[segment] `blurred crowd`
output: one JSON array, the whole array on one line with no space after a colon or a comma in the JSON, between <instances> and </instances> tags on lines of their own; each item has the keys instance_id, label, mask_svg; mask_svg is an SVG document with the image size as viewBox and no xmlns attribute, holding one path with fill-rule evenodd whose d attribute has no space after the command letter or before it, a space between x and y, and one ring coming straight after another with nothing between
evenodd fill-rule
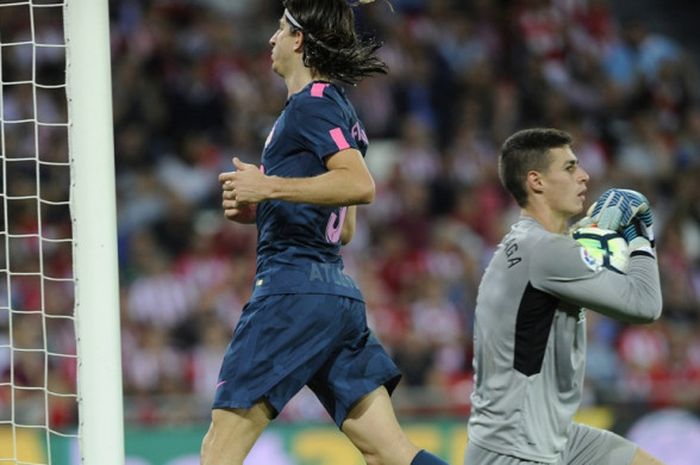
<instances>
[{"instance_id":1,"label":"blurred crowd","mask_svg":"<svg viewBox=\"0 0 700 465\"><path fill-rule=\"evenodd\" d=\"M520 212L498 183L496 164L499 147L509 134L524 127L551 126L569 131L575 138L574 150L590 176L588 202L610 186L638 189L648 195L654 207L664 298L663 319L649 326L628 326L588 312L589 349L585 405L609 403L656 407L700 405L700 183L700 93L697 64L680 43L646 27L643 18L620 21L606 0L397 0L356 8L359 28L384 42L380 53L391 72L347 89L371 139L367 160L377 183L376 202L358 209L358 229L353 242L344 249L346 269L363 290L372 327L405 375L395 398L401 413L467 414L472 381L471 344L475 297L480 277L498 242ZM283 81L271 72L269 39L283 10L277 0L122 0L110 2L124 381L128 420L146 424L203 421L208 417L219 365L240 312L251 291L255 265L256 227L228 223L221 213L218 172L232 170L232 156L258 164L263 143L287 96ZM321 406L303 392L283 411L282 418L324 418ZM12 286L12 301L20 302L50 290L30 284ZM53 291L56 315L71 314L69 285ZM66 138L42 133L47 157L61 158ZM48 377L70 387L71 363L51 363ZM5 139L5 157L33 142L19 136ZM48 334L49 345L69 345L69 327ZM22 91L5 90L5 110L21 107ZM55 230L70 230L70 223L58 215L42 214ZM37 214L29 207L16 207L31 231ZM3 73L19 73L22 61L3 58ZM71 275L59 250L55 257L57 275ZM41 179L50 187L66 180L62 172ZM0 371L6 380L10 364L0 348ZM61 101L49 97L45 106L61 114ZM45 58L46 68L61 70L62 60ZM0 330L9 327L0 313Z\"/></svg>"}]
</instances>

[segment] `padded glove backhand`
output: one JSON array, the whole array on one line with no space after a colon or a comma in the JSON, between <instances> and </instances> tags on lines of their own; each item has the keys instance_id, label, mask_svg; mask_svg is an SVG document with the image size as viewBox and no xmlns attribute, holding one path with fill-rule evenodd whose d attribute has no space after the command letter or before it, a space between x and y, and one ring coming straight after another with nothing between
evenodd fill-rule
<instances>
[{"instance_id":1,"label":"padded glove backhand","mask_svg":"<svg viewBox=\"0 0 700 465\"><path fill-rule=\"evenodd\" d=\"M601 228L622 232L623 229L630 224L635 217L639 217L642 222L649 228L653 225L653 219L648 200L644 195L634 190L613 188L605 191L595 203L590 207L587 215Z\"/></svg>"}]
</instances>

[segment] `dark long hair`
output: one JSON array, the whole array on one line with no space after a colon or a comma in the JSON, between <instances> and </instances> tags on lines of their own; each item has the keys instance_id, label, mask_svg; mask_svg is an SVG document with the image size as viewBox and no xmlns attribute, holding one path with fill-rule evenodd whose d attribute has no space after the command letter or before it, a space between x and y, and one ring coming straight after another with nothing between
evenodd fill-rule
<instances>
[{"instance_id":1,"label":"dark long hair","mask_svg":"<svg viewBox=\"0 0 700 465\"><path fill-rule=\"evenodd\" d=\"M290 22L291 29L303 32L304 36L303 49L303 59L306 66L329 78L351 84L355 84L363 78L373 74L387 74L387 65L374 55L382 45L373 39L362 40L356 35L354 15L352 8L360 2L349 3L345 0L283 0L283 5L302 28L297 27Z\"/></svg>"}]
</instances>

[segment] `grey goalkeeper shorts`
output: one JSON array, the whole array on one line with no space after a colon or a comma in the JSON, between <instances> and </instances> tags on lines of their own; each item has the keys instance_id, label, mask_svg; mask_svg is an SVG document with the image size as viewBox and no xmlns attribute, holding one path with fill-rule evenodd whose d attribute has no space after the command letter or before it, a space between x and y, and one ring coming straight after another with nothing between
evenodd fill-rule
<instances>
[{"instance_id":1,"label":"grey goalkeeper shorts","mask_svg":"<svg viewBox=\"0 0 700 465\"><path fill-rule=\"evenodd\" d=\"M580 424L573 423L569 429L567 444L555 465L630 465L637 450L636 444L612 432ZM483 448L470 442L467 447L465 456L464 465L543 465L542 463L529 461L513 456L500 454ZM518 451L513 451L515 455Z\"/></svg>"}]
</instances>

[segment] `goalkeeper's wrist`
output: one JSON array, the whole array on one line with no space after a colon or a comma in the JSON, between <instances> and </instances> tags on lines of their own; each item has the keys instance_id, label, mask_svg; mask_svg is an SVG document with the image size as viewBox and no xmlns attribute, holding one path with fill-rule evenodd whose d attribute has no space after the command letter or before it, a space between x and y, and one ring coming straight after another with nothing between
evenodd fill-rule
<instances>
[{"instance_id":1,"label":"goalkeeper's wrist","mask_svg":"<svg viewBox=\"0 0 700 465\"><path fill-rule=\"evenodd\" d=\"M642 236L637 236L628 243L631 256L637 252L650 255L655 257L655 254L653 244L646 238Z\"/></svg>"}]
</instances>

